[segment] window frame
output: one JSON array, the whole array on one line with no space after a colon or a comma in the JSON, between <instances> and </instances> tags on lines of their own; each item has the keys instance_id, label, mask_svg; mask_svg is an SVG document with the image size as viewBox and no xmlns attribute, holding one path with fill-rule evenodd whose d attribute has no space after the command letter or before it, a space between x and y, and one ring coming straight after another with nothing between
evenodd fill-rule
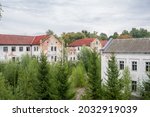
<instances>
[{"instance_id":1,"label":"window frame","mask_svg":"<svg viewBox=\"0 0 150 117\"><path fill-rule=\"evenodd\" d=\"M20 46L19 48L19 52L23 52L23 46ZM22 48L22 49L21 50L21 48Z\"/></svg>"},{"instance_id":2,"label":"window frame","mask_svg":"<svg viewBox=\"0 0 150 117\"><path fill-rule=\"evenodd\" d=\"M124 70L125 68L125 61L121 60L119 62L119 68L120 70Z\"/></svg>"},{"instance_id":3,"label":"window frame","mask_svg":"<svg viewBox=\"0 0 150 117\"><path fill-rule=\"evenodd\" d=\"M3 48L3 52L8 52L8 47L4 46ZM6 50L6 48L7 48L7 49Z\"/></svg>"},{"instance_id":4,"label":"window frame","mask_svg":"<svg viewBox=\"0 0 150 117\"><path fill-rule=\"evenodd\" d=\"M137 67L138 64L137 61L132 61L132 71L137 71L138 67L137 69L138 65Z\"/></svg>"},{"instance_id":5,"label":"window frame","mask_svg":"<svg viewBox=\"0 0 150 117\"><path fill-rule=\"evenodd\" d=\"M12 46L11 49L12 52L15 52L16 51L16 47L14 46Z\"/></svg>"},{"instance_id":6,"label":"window frame","mask_svg":"<svg viewBox=\"0 0 150 117\"><path fill-rule=\"evenodd\" d=\"M146 72L150 71L150 62L145 62L145 70Z\"/></svg>"}]
</instances>

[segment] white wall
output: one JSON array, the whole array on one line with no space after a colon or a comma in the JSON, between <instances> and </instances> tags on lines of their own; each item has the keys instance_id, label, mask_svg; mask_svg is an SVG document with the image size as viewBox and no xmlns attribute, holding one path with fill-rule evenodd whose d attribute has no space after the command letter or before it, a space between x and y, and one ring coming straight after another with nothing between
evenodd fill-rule
<instances>
[{"instance_id":1,"label":"white wall","mask_svg":"<svg viewBox=\"0 0 150 117\"><path fill-rule=\"evenodd\" d=\"M115 56L118 63L120 60L124 60L125 62L125 66L128 66L129 69L131 74L132 80L135 81L140 82L147 78L145 67L146 66L145 62L150 62L150 54L140 54L142 53L137 54L133 54L132 52L132 54L128 53L129 54L115 54ZM103 53L102 56L102 78L106 79L107 77L106 75L107 71L108 63L107 63L109 59L109 58L111 55L107 53ZM137 61L137 71L132 71L132 61ZM121 69L120 73L122 71ZM119 67L119 64L118 65Z\"/></svg>"}]
</instances>

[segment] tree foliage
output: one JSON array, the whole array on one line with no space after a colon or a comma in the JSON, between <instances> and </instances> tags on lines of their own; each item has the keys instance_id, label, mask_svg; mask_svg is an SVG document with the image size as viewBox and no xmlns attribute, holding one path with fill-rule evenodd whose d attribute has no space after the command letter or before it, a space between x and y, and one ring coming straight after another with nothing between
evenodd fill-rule
<instances>
[{"instance_id":1,"label":"tree foliage","mask_svg":"<svg viewBox=\"0 0 150 117\"><path fill-rule=\"evenodd\" d=\"M106 99L113 100L123 99L122 98L122 88L121 81L119 77L119 72L118 68L114 54L111 55L113 56L111 56L109 61L108 62L108 66L106 76L107 74L106 85L106 95L107 93Z\"/></svg>"}]
</instances>

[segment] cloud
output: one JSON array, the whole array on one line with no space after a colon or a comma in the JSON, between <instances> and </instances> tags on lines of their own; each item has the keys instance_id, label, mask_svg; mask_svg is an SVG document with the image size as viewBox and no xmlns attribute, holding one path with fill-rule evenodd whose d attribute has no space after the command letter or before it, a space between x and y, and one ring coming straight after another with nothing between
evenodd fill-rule
<instances>
[{"instance_id":1,"label":"cloud","mask_svg":"<svg viewBox=\"0 0 150 117\"><path fill-rule=\"evenodd\" d=\"M0 21L1 26L0 28L0 32L3 33L27 34L32 35L30 34L45 33L49 29L53 30L55 33L59 34L63 32L82 31L80 30L85 29L91 31L95 30L100 33L103 32L110 34L117 31L121 31L125 29L129 30L133 27L145 27L150 29L148 25L150 22L150 13L149 15L150 7L149 8L150 0L123 0L125 1L119 0L64 0L6 0L2 0L2 3L4 11L2 21Z\"/></svg>"}]
</instances>

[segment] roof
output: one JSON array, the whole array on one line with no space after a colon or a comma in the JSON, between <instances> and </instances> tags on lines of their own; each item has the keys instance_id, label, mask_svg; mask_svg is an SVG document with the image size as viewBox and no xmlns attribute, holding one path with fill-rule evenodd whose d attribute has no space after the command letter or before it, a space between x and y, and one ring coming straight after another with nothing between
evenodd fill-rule
<instances>
[{"instance_id":1,"label":"roof","mask_svg":"<svg viewBox=\"0 0 150 117\"><path fill-rule=\"evenodd\" d=\"M94 38L85 38L83 39L76 40L69 44L69 47L84 46L82 45L86 46L89 46L91 42L92 42L96 39Z\"/></svg>"},{"instance_id":2,"label":"roof","mask_svg":"<svg viewBox=\"0 0 150 117\"><path fill-rule=\"evenodd\" d=\"M50 36L46 35L42 35L38 36L35 36L35 37L32 43L33 45L37 45L40 44L40 40L45 39L46 39Z\"/></svg>"},{"instance_id":3,"label":"roof","mask_svg":"<svg viewBox=\"0 0 150 117\"><path fill-rule=\"evenodd\" d=\"M108 40L100 40L100 43L102 46L103 47L107 44Z\"/></svg>"},{"instance_id":4,"label":"roof","mask_svg":"<svg viewBox=\"0 0 150 117\"><path fill-rule=\"evenodd\" d=\"M111 53L115 52L118 53L150 53L150 38L143 39L139 39L139 38L137 39L114 39L110 40L104 48L103 52L106 53Z\"/></svg>"},{"instance_id":5,"label":"roof","mask_svg":"<svg viewBox=\"0 0 150 117\"><path fill-rule=\"evenodd\" d=\"M43 39L44 39L49 36L46 35L34 36L26 36L18 35L14 35L0 34L0 45L36 45L40 44L40 40Z\"/></svg>"}]
</instances>

